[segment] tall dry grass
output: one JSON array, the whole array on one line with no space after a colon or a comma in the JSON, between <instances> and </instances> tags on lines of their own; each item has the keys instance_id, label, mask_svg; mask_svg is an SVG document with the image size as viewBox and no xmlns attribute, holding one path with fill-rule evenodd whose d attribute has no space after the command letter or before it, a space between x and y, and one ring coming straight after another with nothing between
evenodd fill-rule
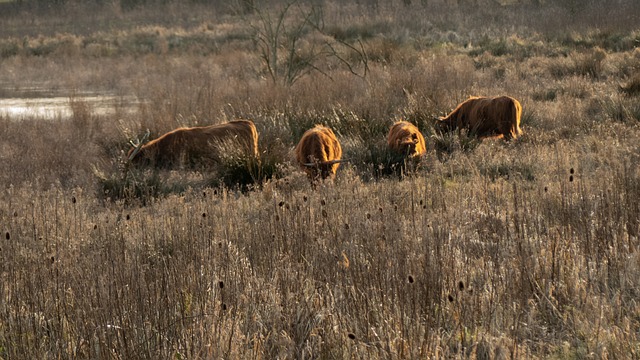
<instances>
[{"instance_id":1,"label":"tall dry grass","mask_svg":"<svg viewBox=\"0 0 640 360\"><path fill-rule=\"evenodd\" d=\"M510 3L428 1L407 3L324 3L326 33L356 45L359 38L368 58L368 75L358 78L331 58L317 64L328 76L313 72L288 87L269 81L246 23L256 14L236 14L203 4L181 7L174 3L125 11L119 8L65 23L64 33L54 30L68 15L61 11L56 21L36 10L28 16L4 17L0 32L0 95L39 96L33 85L55 94L69 94L71 118L0 117L0 297L0 358L541 358L637 358L640 353L640 297L638 238L640 229L639 108L634 86L640 64L637 22L631 22L635 1L596 12L599 2ZM149 130L154 137L178 126L211 124L236 118L254 119L260 134L262 175L253 187L235 188L247 173L227 162L213 169L130 170L124 161L128 140ZM478 141L463 134L438 134L432 120L471 95L512 95L523 103L523 137L514 142ZM341 165L336 181L312 189L290 152L304 130L318 122L335 129L349 162ZM400 179L386 170L385 136L389 126L401 116L417 124L427 139L429 153L418 171ZM81 95L86 90L119 95L108 115L95 114ZM303 46L313 46L320 37L310 34ZM72 15L84 10L72 1ZM126 99L136 98L131 114ZM25 30L30 18L38 27ZM355 54L342 48L344 59ZM112 16L117 26L105 26Z\"/></svg>"}]
</instances>

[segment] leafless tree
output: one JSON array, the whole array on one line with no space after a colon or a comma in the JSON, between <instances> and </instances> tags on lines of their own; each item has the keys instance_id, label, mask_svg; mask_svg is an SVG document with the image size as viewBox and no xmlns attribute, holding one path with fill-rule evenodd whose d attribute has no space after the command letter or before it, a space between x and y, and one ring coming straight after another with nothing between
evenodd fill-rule
<instances>
[{"instance_id":1,"label":"leafless tree","mask_svg":"<svg viewBox=\"0 0 640 360\"><path fill-rule=\"evenodd\" d=\"M354 44L328 36L324 29L324 12L321 4L303 4L298 0L293 0L286 3L277 11L259 8L252 3L251 15L249 23L253 32L254 40L257 46L269 77L276 83L291 85L303 76L313 72L318 72L330 78L329 74L322 68L322 60L331 58L343 64L355 75L363 77L368 73L367 58L362 44L359 40ZM339 47L349 52L355 52L357 61L349 60L339 51ZM358 64L363 64L363 70L357 71ZM245 0L243 4L249 3Z\"/></svg>"}]
</instances>

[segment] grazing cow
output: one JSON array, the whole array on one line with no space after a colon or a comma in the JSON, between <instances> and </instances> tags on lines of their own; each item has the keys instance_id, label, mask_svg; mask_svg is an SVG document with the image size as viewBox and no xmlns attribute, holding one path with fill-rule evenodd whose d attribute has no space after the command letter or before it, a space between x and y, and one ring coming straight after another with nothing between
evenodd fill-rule
<instances>
[{"instance_id":1,"label":"grazing cow","mask_svg":"<svg viewBox=\"0 0 640 360\"><path fill-rule=\"evenodd\" d=\"M467 129L470 133L482 138L490 137L503 138L506 140L514 139L521 135L523 131L519 127L522 109L520 104L516 99L506 96L494 97L496 98L482 97L472 97L460 104L448 115L439 119L439 126L442 131L449 131L457 129Z\"/></svg>"},{"instance_id":2,"label":"grazing cow","mask_svg":"<svg viewBox=\"0 0 640 360\"><path fill-rule=\"evenodd\" d=\"M341 162L342 150L341 146L332 130L321 125L316 125L315 127L306 131L303 135L295 149L297 160L312 182L320 179L333 178Z\"/></svg>"},{"instance_id":3,"label":"grazing cow","mask_svg":"<svg viewBox=\"0 0 640 360\"><path fill-rule=\"evenodd\" d=\"M253 122L246 120L236 120L226 123L202 127L179 128L165 134L143 145L132 148L127 155L132 164L148 164L158 167L171 167L185 161L193 163L219 160L220 146L228 144L236 146L242 153L252 157L258 158L258 133Z\"/></svg>"},{"instance_id":4,"label":"grazing cow","mask_svg":"<svg viewBox=\"0 0 640 360\"><path fill-rule=\"evenodd\" d=\"M426 147L424 137L416 126L409 122L405 121L398 121L392 125L387 136L387 143L390 150L405 159L418 159L426 153Z\"/></svg>"}]
</instances>

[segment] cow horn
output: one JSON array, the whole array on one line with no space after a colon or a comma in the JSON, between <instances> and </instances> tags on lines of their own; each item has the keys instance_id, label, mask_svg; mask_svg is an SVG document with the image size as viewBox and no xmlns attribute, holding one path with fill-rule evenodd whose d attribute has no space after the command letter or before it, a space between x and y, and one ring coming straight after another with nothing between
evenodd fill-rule
<instances>
[{"instance_id":1,"label":"cow horn","mask_svg":"<svg viewBox=\"0 0 640 360\"><path fill-rule=\"evenodd\" d=\"M142 147L147 141L149 137L150 133L151 132L147 129L146 133L145 134L140 141L138 138L135 143L132 139L128 142L135 148L129 156L128 159L130 161L138 154Z\"/></svg>"},{"instance_id":2,"label":"cow horn","mask_svg":"<svg viewBox=\"0 0 640 360\"><path fill-rule=\"evenodd\" d=\"M336 159L338 160L324 161L326 162L308 163L303 163L304 166L309 167L314 167L320 165L331 165L344 162L349 162L349 160L347 159Z\"/></svg>"}]
</instances>

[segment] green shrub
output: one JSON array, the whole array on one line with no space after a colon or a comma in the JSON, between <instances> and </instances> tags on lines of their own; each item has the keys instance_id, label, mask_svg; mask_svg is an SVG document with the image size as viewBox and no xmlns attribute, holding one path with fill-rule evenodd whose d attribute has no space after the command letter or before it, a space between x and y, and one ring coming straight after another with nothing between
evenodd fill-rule
<instances>
[{"instance_id":1,"label":"green shrub","mask_svg":"<svg viewBox=\"0 0 640 360\"><path fill-rule=\"evenodd\" d=\"M483 141L472 135L465 129L459 131L445 132L434 131L433 135L431 135L429 143L433 145L440 158L444 157L458 151L465 152L471 152Z\"/></svg>"},{"instance_id":2,"label":"green shrub","mask_svg":"<svg viewBox=\"0 0 640 360\"><path fill-rule=\"evenodd\" d=\"M12 57L18 55L21 49L21 47L17 39L9 38L10 39L0 40L0 59Z\"/></svg>"},{"instance_id":3,"label":"green shrub","mask_svg":"<svg viewBox=\"0 0 640 360\"><path fill-rule=\"evenodd\" d=\"M252 157L244 155L229 153L225 153L215 165L210 173L206 182L207 186L216 187L225 187L230 189L244 191L258 189L267 181L282 176L279 165L282 160L269 152L264 152L260 158L256 159Z\"/></svg>"},{"instance_id":4,"label":"green shrub","mask_svg":"<svg viewBox=\"0 0 640 360\"><path fill-rule=\"evenodd\" d=\"M176 191L168 186L166 182L162 178L158 170L141 170L133 169L123 165L123 172L114 172L109 175L97 172L95 174L98 180L100 198L116 201L122 200L127 204L140 203L144 205L159 197L164 196Z\"/></svg>"}]
</instances>

